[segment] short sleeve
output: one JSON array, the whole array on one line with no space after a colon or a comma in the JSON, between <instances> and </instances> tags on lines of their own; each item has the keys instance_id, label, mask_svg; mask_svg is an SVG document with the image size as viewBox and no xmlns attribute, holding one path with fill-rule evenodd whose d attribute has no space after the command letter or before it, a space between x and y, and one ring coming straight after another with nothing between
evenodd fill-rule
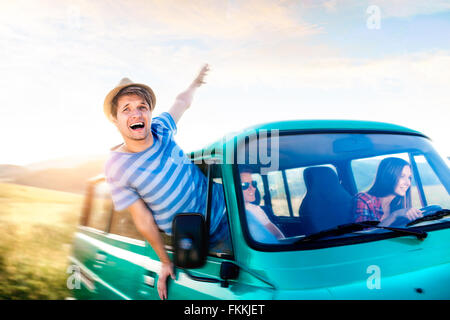
<instances>
[{"instance_id":1,"label":"short sleeve","mask_svg":"<svg viewBox=\"0 0 450 320\"><path fill-rule=\"evenodd\" d=\"M167 130L170 135L175 135L177 131L177 127L175 122L172 116L167 112L163 112L158 116L153 118L152 121L152 128L156 130L156 131L160 133Z\"/></svg>"},{"instance_id":2,"label":"short sleeve","mask_svg":"<svg viewBox=\"0 0 450 320\"><path fill-rule=\"evenodd\" d=\"M139 194L132 187L121 185L116 182L108 182L111 188L112 200L116 211L120 211L127 208L140 198Z\"/></svg>"},{"instance_id":3,"label":"short sleeve","mask_svg":"<svg viewBox=\"0 0 450 320\"><path fill-rule=\"evenodd\" d=\"M110 187L111 191L111 195L115 210L118 211L124 210L140 198L138 192L132 187L121 181L121 177L116 174L112 173L115 170L111 170L111 162L108 162L105 167L105 171L106 181Z\"/></svg>"}]
</instances>

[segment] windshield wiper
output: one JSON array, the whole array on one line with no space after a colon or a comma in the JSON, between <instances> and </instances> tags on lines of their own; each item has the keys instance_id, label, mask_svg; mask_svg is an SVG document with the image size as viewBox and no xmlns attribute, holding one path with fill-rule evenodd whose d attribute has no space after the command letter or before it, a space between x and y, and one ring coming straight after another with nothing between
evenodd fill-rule
<instances>
[{"instance_id":1,"label":"windshield wiper","mask_svg":"<svg viewBox=\"0 0 450 320\"><path fill-rule=\"evenodd\" d=\"M410 226L426 221L438 220L446 216L449 216L450 214L450 210L448 209L442 209L444 210L440 210L432 214L424 216L420 218L414 220L408 223L406 226Z\"/></svg>"},{"instance_id":2,"label":"windshield wiper","mask_svg":"<svg viewBox=\"0 0 450 320\"><path fill-rule=\"evenodd\" d=\"M392 227L382 226L377 226L381 221L373 220L368 221L346 224L340 225L336 227L305 236L294 243L308 242L331 236L337 236L362 230L368 228L376 228L389 230L397 233L416 236L418 239L422 240L427 237L427 233L423 231L419 230L411 230L403 228Z\"/></svg>"}]
</instances>

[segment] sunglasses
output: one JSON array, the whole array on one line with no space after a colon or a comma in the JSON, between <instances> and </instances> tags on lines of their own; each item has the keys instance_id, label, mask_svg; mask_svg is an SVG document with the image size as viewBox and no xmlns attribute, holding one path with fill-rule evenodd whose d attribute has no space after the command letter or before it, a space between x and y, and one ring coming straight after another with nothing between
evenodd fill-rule
<instances>
[{"instance_id":1,"label":"sunglasses","mask_svg":"<svg viewBox=\"0 0 450 320\"><path fill-rule=\"evenodd\" d=\"M257 182L255 181L250 182L252 183L246 182L241 184L242 188L242 190L247 190L250 186L251 184L252 186L252 187L256 189L257 187Z\"/></svg>"}]
</instances>

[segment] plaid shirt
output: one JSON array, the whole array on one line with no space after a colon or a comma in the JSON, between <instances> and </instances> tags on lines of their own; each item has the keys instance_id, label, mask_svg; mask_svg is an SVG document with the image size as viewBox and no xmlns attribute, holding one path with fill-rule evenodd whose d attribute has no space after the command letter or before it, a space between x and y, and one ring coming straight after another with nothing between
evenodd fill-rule
<instances>
[{"instance_id":1,"label":"plaid shirt","mask_svg":"<svg viewBox=\"0 0 450 320\"><path fill-rule=\"evenodd\" d=\"M371 220L376 220L380 221L384 213L383 212L382 205L380 199L367 193L359 193L356 195L356 199L355 222L361 222Z\"/></svg>"}]
</instances>

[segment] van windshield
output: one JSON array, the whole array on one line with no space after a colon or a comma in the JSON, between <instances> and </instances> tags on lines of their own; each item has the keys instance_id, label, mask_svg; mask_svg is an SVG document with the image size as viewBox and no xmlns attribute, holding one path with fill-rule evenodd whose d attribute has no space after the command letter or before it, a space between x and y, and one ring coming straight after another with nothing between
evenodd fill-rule
<instances>
[{"instance_id":1,"label":"van windshield","mask_svg":"<svg viewBox=\"0 0 450 320\"><path fill-rule=\"evenodd\" d=\"M427 138L416 135L376 133L354 133L279 134L251 139L239 145L237 149L238 185L242 198L241 220L245 230L252 240L259 243L280 245L293 243L300 238L349 223L369 221L380 221L380 225L392 227L408 227L408 223L427 214L450 208L450 172L447 162L435 151ZM450 220L449 216L415 225L417 227L426 224L439 224ZM358 231L359 235L374 232L388 232L385 230L373 229ZM350 237L356 235L352 233L336 236L335 238ZM431 211L419 210L428 206Z\"/></svg>"}]
</instances>

